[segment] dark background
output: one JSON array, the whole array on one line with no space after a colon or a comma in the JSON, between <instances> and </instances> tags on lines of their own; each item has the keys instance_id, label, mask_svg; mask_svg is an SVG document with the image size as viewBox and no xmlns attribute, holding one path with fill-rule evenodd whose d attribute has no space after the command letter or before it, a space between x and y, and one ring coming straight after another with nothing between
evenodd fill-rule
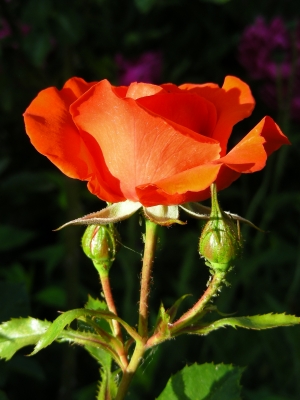
<instances>
[{"instance_id":1,"label":"dark background","mask_svg":"<svg viewBox=\"0 0 300 400\"><path fill-rule=\"evenodd\" d=\"M250 84L258 103L253 115L235 128L231 145L242 137L266 115L271 115L281 126L292 142L271 156L265 169L260 173L243 176L219 196L223 208L248 218L271 233L263 234L247 227L242 228L245 245L243 256L229 277L231 287L223 289L217 302L220 310L245 315L284 312L300 315L299 178L299 124L296 118L290 118L286 108L270 106L260 98L261 80L251 80L251 73L238 62L238 49L243 31L261 14L267 22L279 15L292 33L297 30L298 1L293 0L233 0L229 1L171 0L0 0L0 299L0 321L22 316L53 320L59 311L82 306L89 295L100 296L96 272L81 251L80 240L84 227L71 227L59 232L52 231L66 221L103 208L105 204L88 192L85 183L68 179L32 147L23 127L22 113L40 90L49 86L61 87L68 78L79 75L89 82L106 78L116 85L121 80L115 54L134 60L146 51L160 52L162 60L161 82L215 82L221 85L226 74L236 75ZM259 332L242 330L222 329L205 337L187 336L166 343L146 356L127 399L153 399L161 392L169 377L187 364L209 362L223 362L246 367L243 378L243 398L249 400L295 400L300 398L300 328L295 327ZM33 357L25 357L32 349L21 351L8 362L0 361L0 400L51 399L87 400L94 399L99 366L82 349L60 344L55 344ZM189 292L194 295L185 302L185 307L192 304L204 290L208 272L196 251L202 223L189 219L187 225L160 229L160 244L153 276L153 292L151 298L152 324L161 300L167 308L179 297ZM120 316L134 325L137 320L138 287L142 246L141 229L136 215L129 220L118 224L123 244L129 248L122 247L112 270L112 286Z\"/></svg>"}]
</instances>

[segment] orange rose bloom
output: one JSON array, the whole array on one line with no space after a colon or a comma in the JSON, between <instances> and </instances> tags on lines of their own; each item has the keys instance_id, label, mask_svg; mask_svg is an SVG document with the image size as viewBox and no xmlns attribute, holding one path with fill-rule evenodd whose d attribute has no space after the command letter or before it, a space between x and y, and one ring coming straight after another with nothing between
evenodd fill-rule
<instances>
[{"instance_id":1,"label":"orange rose bloom","mask_svg":"<svg viewBox=\"0 0 300 400\"><path fill-rule=\"evenodd\" d=\"M140 83L134 83L127 87L114 87L106 80L90 83L78 78L68 80L61 91L51 87L40 92L30 105L24 114L26 130L35 148L50 159L59 169L69 177L88 181L88 190L103 200L114 203L126 201L137 202L146 207L161 205L176 205L193 201L199 201L210 197L209 187L215 181L219 190L226 188L243 173L251 173L263 168L269 155L283 145L290 142L271 118L266 116L227 154L227 143L235 124L251 114L255 103L248 86L237 77L227 76L222 87L211 83L199 85L185 84L178 87L172 84L155 85Z\"/></svg>"}]
</instances>

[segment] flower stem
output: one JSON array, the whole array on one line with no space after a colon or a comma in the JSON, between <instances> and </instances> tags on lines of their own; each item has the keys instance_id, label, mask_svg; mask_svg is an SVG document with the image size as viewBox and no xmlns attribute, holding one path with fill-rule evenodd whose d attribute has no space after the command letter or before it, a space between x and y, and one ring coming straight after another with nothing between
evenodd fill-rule
<instances>
[{"instance_id":1,"label":"flower stem","mask_svg":"<svg viewBox=\"0 0 300 400\"><path fill-rule=\"evenodd\" d=\"M107 304L109 311L117 315L118 315L112 294L108 272L109 268L106 268L103 263L95 265L99 273L100 279L105 300ZM113 332L116 338L123 344L123 339L122 334L121 327L118 321L112 319L112 326ZM128 365L127 357L125 353L118 351L121 360L124 367L127 367Z\"/></svg>"},{"instance_id":2,"label":"flower stem","mask_svg":"<svg viewBox=\"0 0 300 400\"><path fill-rule=\"evenodd\" d=\"M141 285L139 309L139 315L138 332L141 337L141 340L136 340L136 346L128 366L123 373L122 379L115 400L123 400L125 397L129 386L147 348L146 344L148 336L148 303L150 290L151 274L157 239L157 225L149 220L146 220L146 225L145 244L143 261L141 279Z\"/></svg>"},{"instance_id":3,"label":"flower stem","mask_svg":"<svg viewBox=\"0 0 300 400\"><path fill-rule=\"evenodd\" d=\"M205 307L217 293L221 286L224 282L224 277L225 279L226 272L220 271L216 271L208 287L202 296L194 306L184 314L174 323L170 329L172 335L193 322L194 319L203 311Z\"/></svg>"},{"instance_id":4,"label":"flower stem","mask_svg":"<svg viewBox=\"0 0 300 400\"><path fill-rule=\"evenodd\" d=\"M136 371L142 359L143 355L145 351L145 347L143 342L137 342L136 346L128 366L124 372L122 378L115 400L123 400L125 397L127 393L129 386Z\"/></svg>"},{"instance_id":5,"label":"flower stem","mask_svg":"<svg viewBox=\"0 0 300 400\"><path fill-rule=\"evenodd\" d=\"M140 335L143 339L146 339L148 335L148 301L150 290L151 274L154 257L157 239L157 225L153 222L149 220L146 220L146 227L145 244L143 262L141 280L140 302L139 305L139 318L138 331Z\"/></svg>"}]
</instances>

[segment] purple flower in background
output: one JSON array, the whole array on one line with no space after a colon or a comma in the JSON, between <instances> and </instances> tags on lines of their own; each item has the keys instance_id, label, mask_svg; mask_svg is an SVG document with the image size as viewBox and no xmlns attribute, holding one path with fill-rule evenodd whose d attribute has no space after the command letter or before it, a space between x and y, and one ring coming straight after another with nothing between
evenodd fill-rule
<instances>
[{"instance_id":1,"label":"purple flower in background","mask_svg":"<svg viewBox=\"0 0 300 400\"><path fill-rule=\"evenodd\" d=\"M0 40L5 38L6 37L10 36L12 32L11 33L11 28L9 24L6 20L1 18L0 21Z\"/></svg>"},{"instance_id":2,"label":"purple flower in background","mask_svg":"<svg viewBox=\"0 0 300 400\"><path fill-rule=\"evenodd\" d=\"M238 50L238 57L239 61L247 71L252 79L261 80L260 93L262 100L270 107L274 109L285 109L288 104L291 118L300 121L300 27L299 22L293 36L288 30L282 18L276 17L268 24L263 17L257 17L253 25L247 27L242 35Z\"/></svg>"},{"instance_id":3,"label":"purple flower in background","mask_svg":"<svg viewBox=\"0 0 300 400\"><path fill-rule=\"evenodd\" d=\"M162 68L162 56L160 52L150 51L144 53L139 57L134 60L129 60L125 58L122 54L117 54L115 58L116 63L118 68L118 76L119 84L126 86L133 82L155 83L159 83L161 78Z\"/></svg>"},{"instance_id":4,"label":"purple flower in background","mask_svg":"<svg viewBox=\"0 0 300 400\"><path fill-rule=\"evenodd\" d=\"M271 78L275 79L279 72L283 78L289 77L291 70L291 39L282 19L279 17L274 18L268 25L262 17L257 17L253 25L246 28L241 38L238 50L238 57L239 61L253 79L258 79Z\"/></svg>"}]
</instances>

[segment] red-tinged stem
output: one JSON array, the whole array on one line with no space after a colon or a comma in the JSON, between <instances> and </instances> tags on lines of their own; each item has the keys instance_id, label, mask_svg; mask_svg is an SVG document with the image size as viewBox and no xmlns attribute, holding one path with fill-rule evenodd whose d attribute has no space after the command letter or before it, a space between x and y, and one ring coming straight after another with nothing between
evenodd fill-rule
<instances>
[{"instance_id":1,"label":"red-tinged stem","mask_svg":"<svg viewBox=\"0 0 300 400\"><path fill-rule=\"evenodd\" d=\"M139 315L138 332L142 339L136 341L136 346L128 366L123 373L122 379L115 400L123 400L125 397L133 377L136 372L146 350L146 344L148 336L148 304L150 289L151 275L157 239L157 225L149 220L146 220L146 225L145 244L143 261L141 279L141 285L139 309Z\"/></svg>"},{"instance_id":2,"label":"red-tinged stem","mask_svg":"<svg viewBox=\"0 0 300 400\"><path fill-rule=\"evenodd\" d=\"M208 287L204 293L201 297L195 304L195 305L184 314L174 323L170 329L171 334L174 334L181 329L192 323L194 318L198 315L203 311L205 307L217 293L221 286L224 282L224 279L227 272L217 271L214 275Z\"/></svg>"},{"instance_id":3,"label":"red-tinged stem","mask_svg":"<svg viewBox=\"0 0 300 400\"><path fill-rule=\"evenodd\" d=\"M139 305L139 315L138 332L143 339L147 339L148 335L148 303L150 291L151 275L157 239L157 224L146 219L146 227L145 244L142 269L141 280L140 300Z\"/></svg>"},{"instance_id":4,"label":"red-tinged stem","mask_svg":"<svg viewBox=\"0 0 300 400\"><path fill-rule=\"evenodd\" d=\"M117 316L117 312L111 289L109 277L107 268L105 268L105 265L101 264L96 266L99 273L100 279L105 300L107 304L109 311L113 313ZM116 338L123 344L123 339L122 334L121 327L118 321L112 319L112 326L113 332ZM128 362L126 353L119 350L121 349L116 349L124 368L128 367Z\"/></svg>"}]
</instances>

